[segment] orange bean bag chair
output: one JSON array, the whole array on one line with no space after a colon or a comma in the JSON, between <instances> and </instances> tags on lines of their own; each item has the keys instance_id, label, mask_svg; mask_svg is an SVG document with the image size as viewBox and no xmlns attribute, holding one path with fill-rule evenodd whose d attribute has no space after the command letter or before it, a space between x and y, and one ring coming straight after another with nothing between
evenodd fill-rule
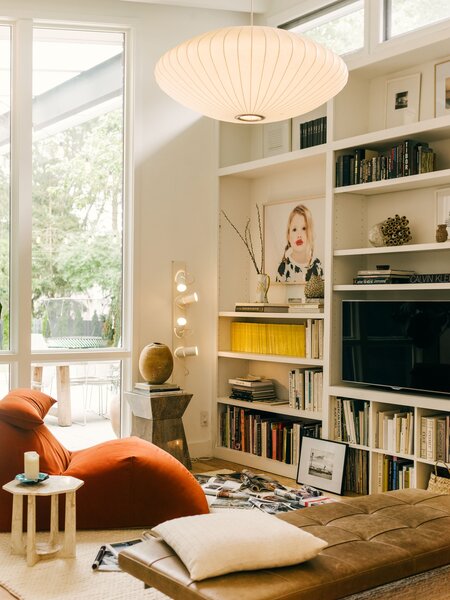
<instances>
[{"instance_id":1,"label":"orange bean bag chair","mask_svg":"<svg viewBox=\"0 0 450 600\"><path fill-rule=\"evenodd\" d=\"M43 419L56 400L41 392L29 389L16 389L7 394L0 402L0 487L24 471L24 452L34 450L40 455L40 471L48 474L73 476L84 481L84 485L77 491L77 529L102 529L132 527L151 527L168 519L209 512L205 495L195 478L181 463L168 453L151 443L136 437L132 437L109 441L81 450L70 452L58 441L45 425ZM0 531L11 531L12 494L0 489ZM49 530L49 497L39 497L37 501L37 528ZM60 506L60 519L63 512Z\"/></svg>"}]
</instances>

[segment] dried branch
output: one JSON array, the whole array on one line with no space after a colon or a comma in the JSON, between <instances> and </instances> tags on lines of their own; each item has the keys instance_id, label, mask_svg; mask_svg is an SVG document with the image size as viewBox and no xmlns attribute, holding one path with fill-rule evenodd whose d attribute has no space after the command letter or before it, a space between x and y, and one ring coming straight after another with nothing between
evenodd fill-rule
<instances>
[{"instance_id":1,"label":"dried branch","mask_svg":"<svg viewBox=\"0 0 450 600\"><path fill-rule=\"evenodd\" d=\"M244 231L243 235L232 222L224 210L221 211L224 216L229 223L235 231L244 244L249 254L253 264L258 275L262 273L263 250L261 221L259 208L257 205L258 222L259 228L259 232L261 247L261 261L259 267L256 260L255 251L253 245L252 234L251 236L250 225L251 221L248 218Z\"/></svg>"}]
</instances>

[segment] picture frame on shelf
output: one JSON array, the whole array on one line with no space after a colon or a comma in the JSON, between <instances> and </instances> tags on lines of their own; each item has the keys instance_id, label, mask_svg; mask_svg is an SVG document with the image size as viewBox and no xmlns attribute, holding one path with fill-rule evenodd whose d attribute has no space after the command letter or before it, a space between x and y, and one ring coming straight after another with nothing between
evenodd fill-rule
<instances>
[{"instance_id":1,"label":"picture frame on shelf","mask_svg":"<svg viewBox=\"0 0 450 600\"><path fill-rule=\"evenodd\" d=\"M291 119L283 121L265 124L263 126L263 156L264 158L286 153L291 151Z\"/></svg>"},{"instance_id":2,"label":"picture frame on shelf","mask_svg":"<svg viewBox=\"0 0 450 600\"><path fill-rule=\"evenodd\" d=\"M417 73L403 77L387 80L386 87L385 127L389 128L397 126L416 122L419 120L420 100L421 74Z\"/></svg>"},{"instance_id":3,"label":"picture frame on shelf","mask_svg":"<svg viewBox=\"0 0 450 600\"><path fill-rule=\"evenodd\" d=\"M450 114L450 58L445 61L435 64L435 116L438 117Z\"/></svg>"},{"instance_id":4,"label":"picture frame on shelf","mask_svg":"<svg viewBox=\"0 0 450 600\"><path fill-rule=\"evenodd\" d=\"M447 224L447 233L450 239L450 188L445 188L443 189L439 189L435 192L436 200L436 227L441 224Z\"/></svg>"},{"instance_id":5,"label":"picture frame on shelf","mask_svg":"<svg viewBox=\"0 0 450 600\"><path fill-rule=\"evenodd\" d=\"M310 437L302 436L301 440L300 455L296 481L300 484L313 486L318 489L340 495L342 494L347 448L347 444L340 442Z\"/></svg>"},{"instance_id":6,"label":"picture frame on shelf","mask_svg":"<svg viewBox=\"0 0 450 600\"><path fill-rule=\"evenodd\" d=\"M325 201L323 196L269 203L263 206L263 226L264 270L270 277L271 283L304 284L313 275L324 276L324 262L325 234L324 228L325 216Z\"/></svg>"}]
</instances>

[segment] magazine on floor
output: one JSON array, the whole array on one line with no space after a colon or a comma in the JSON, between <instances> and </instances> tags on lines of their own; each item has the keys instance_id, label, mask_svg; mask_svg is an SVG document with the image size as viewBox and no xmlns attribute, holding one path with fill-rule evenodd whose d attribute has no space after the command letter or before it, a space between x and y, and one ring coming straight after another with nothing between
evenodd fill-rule
<instances>
[{"instance_id":1,"label":"magazine on floor","mask_svg":"<svg viewBox=\"0 0 450 600\"><path fill-rule=\"evenodd\" d=\"M118 562L118 553L128 547L144 541L143 537L134 539L110 543L106 543L100 547L96 556L92 564L92 569L99 571L121 571Z\"/></svg>"},{"instance_id":2,"label":"magazine on floor","mask_svg":"<svg viewBox=\"0 0 450 600\"><path fill-rule=\"evenodd\" d=\"M335 500L325 497L322 492L310 486L300 486L296 488L287 487L276 480L264 474L254 473L244 468L242 472L218 473L214 475L208 474L198 474L194 475L199 482L207 498L209 506L212 511L219 509L257 509L270 514L292 511L304 507L331 502Z\"/></svg>"}]
</instances>

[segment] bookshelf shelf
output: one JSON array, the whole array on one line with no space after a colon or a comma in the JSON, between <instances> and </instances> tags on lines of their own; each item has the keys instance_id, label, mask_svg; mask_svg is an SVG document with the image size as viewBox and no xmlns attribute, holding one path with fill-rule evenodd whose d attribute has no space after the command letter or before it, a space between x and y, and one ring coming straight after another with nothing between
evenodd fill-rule
<instances>
[{"instance_id":1,"label":"bookshelf shelf","mask_svg":"<svg viewBox=\"0 0 450 600\"><path fill-rule=\"evenodd\" d=\"M432 242L424 244L409 244L401 246L391 247L375 247L355 248L334 250L334 257L347 256L366 256L384 254L400 254L414 252L448 251L450 248L450 243L435 243Z\"/></svg>"},{"instance_id":2,"label":"bookshelf shelf","mask_svg":"<svg viewBox=\"0 0 450 600\"><path fill-rule=\"evenodd\" d=\"M304 419L315 420L322 420L322 411L313 411L297 410L286 405L272 405L260 402L249 402L241 401L225 397L219 397L217 401L220 404L235 406L256 410L261 412L270 413Z\"/></svg>"},{"instance_id":3,"label":"bookshelf shelf","mask_svg":"<svg viewBox=\"0 0 450 600\"><path fill-rule=\"evenodd\" d=\"M328 143L262 159L262 126L241 129L223 124L221 130L222 164L234 163L234 153L242 162L219 168L220 204L234 222L244 223L251 220L254 239L258 239L255 204L261 206L293 199L322 198L324 203L325 275L325 313L238 313L230 309L239 301L250 301L255 285L253 269L244 251L236 250L235 233L221 226L219 246L219 328L217 413L223 405L241 406L225 396L229 391L226 384L229 377L254 373L276 380L282 397L287 397L287 377L290 370L299 367L320 367L323 371L322 412L317 414L292 413L289 407L270 407L270 413L283 416L321 419L323 438L332 439L336 426L333 402L337 397L368 402L369 445L349 444L356 461L363 457L367 463L368 491L376 491L380 483L379 462L388 451L374 447L377 411L395 409L414 412L414 453L398 455L400 459L412 464L416 487L426 487L434 462L421 457L418 449L421 417L439 413L450 415L450 397L355 385L341 381L341 306L344 299L419 299L450 300L450 283L376 284L353 285L353 278L359 270L374 270L378 263L388 263L392 269L412 270L418 273L450 273L450 240L441 244L435 241L436 221L436 191L450 186L450 115L434 117L434 65L448 57L450 26L442 27L436 35L426 37L415 49L398 39L395 52L387 46L360 60L350 71L348 84L338 96L315 112L302 116L302 122L327 115ZM230 322L237 321L280 323L298 323L308 319L323 320L323 360L256 354L230 351ZM336 163L338 158L359 148L386 151L407 139L428 143L436 156L435 171L368 183L336 187ZM383 104L387 80L409 75L412 67L422 78L419 121L385 129ZM411 226L412 242L403 246L371 247L368 241L370 228L395 214L406 215ZM296 468L216 445L215 456L295 478ZM271 302L284 303L289 295L301 295L288 286L272 286L269 293Z\"/></svg>"},{"instance_id":4,"label":"bookshelf shelf","mask_svg":"<svg viewBox=\"0 0 450 600\"><path fill-rule=\"evenodd\" d=\"M304 312L290 313L259 313L245 312L223 311L219 313L219 317L224 318L231 318L235 319L240 317L241 318L249 319L258 321L261 320L290 320L323 319L325 314L321 313L314 313L312 312L308 313Z\"/></svg>"},{"instance_id":5,"label":"bookshelf shelf","mask_svg":"<svg viewBox=\"0 0 450 600\"><path fill-rule=\"evenodd\" d=\"M404 292L422 290L430 291L433 290L439 291L440 290L450 290L450 283L445 283L427 284L370 284L348 285L334 285L333 290L337 292L350 291L356 291L360 292L365 291L377 292L396 291L400 291Z\"/></svg>"},{"instance_id":6,"label":"bookshelf shelf","mask_svg":"<svg viewBox=\"0 0 450 600\"><path fill-rule=\"evenodd\" d=\"M432 186L442 186L450 184L450 169L443 169L443 170L397 178L353 185L341 186L334 189L334 194L354 194L370 196L395 192L415 190Z\"/></svg>"},{"instance_id":7,"label":"bookshelf shelf","mask_svg":"<svg viewBox=\"0 0 450 600\"><path fill-rule=\"evenodd\" d=\"M314 366L323 366L323 360L317 359L311 359L288 356L263 354L245 353L241 352L219 351L217 355L221 358L229 358L253 361L257 361L279 363L295 365Z\"/></svg>"}]
</instances>

